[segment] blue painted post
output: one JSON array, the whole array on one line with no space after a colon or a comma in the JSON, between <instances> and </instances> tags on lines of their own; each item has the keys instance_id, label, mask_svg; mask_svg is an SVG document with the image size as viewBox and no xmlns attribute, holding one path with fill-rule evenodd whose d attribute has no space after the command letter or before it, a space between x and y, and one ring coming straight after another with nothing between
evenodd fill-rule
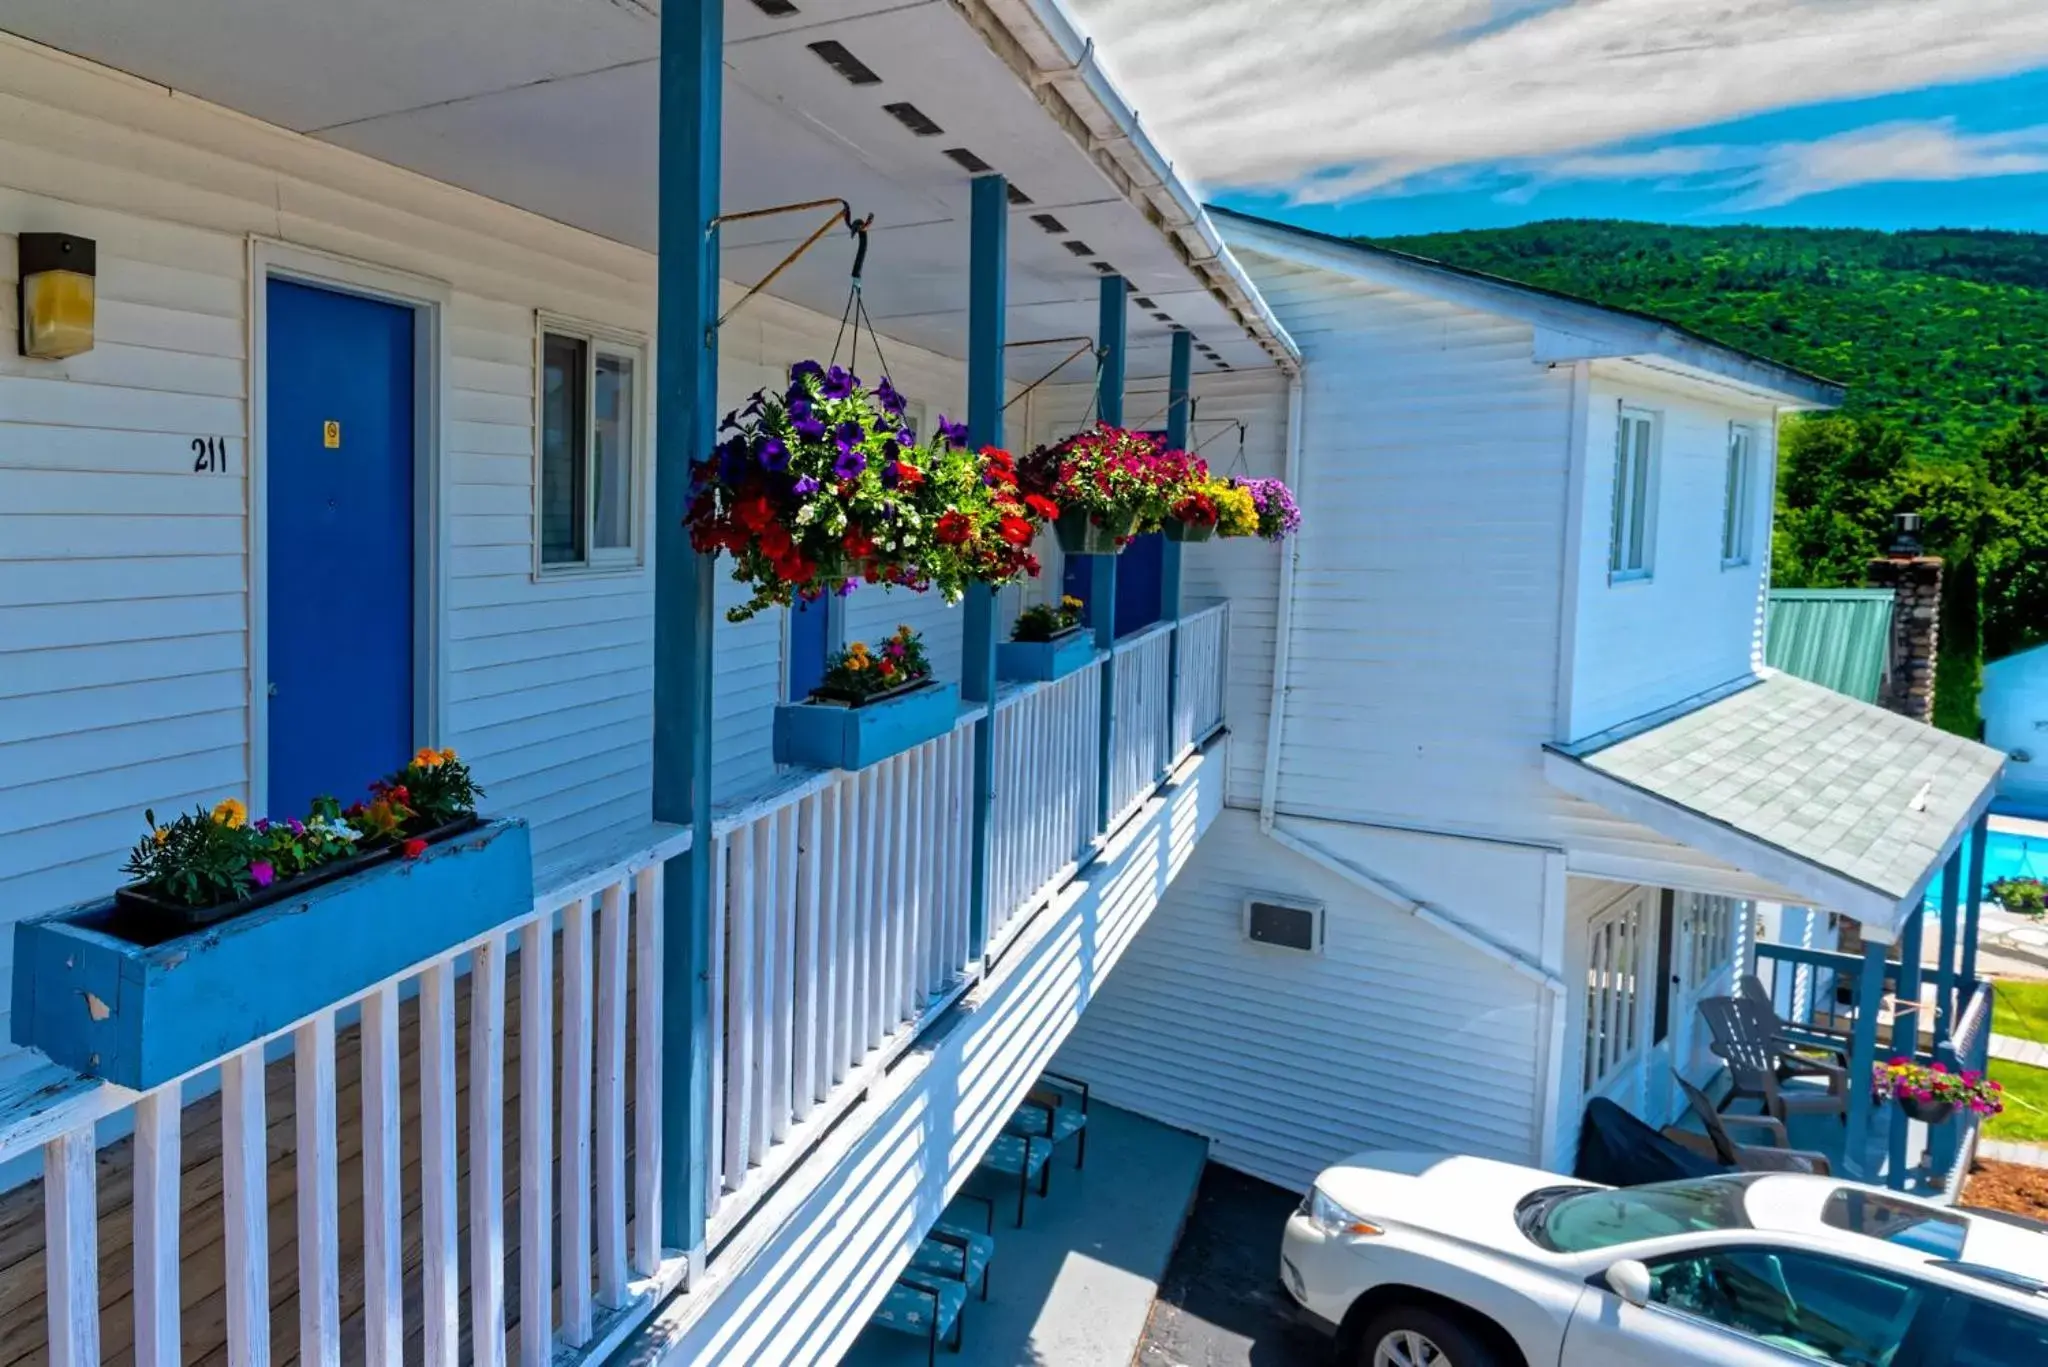
<instances>
[{"instance_id":1,"label":"blue painted post","mask_svg":"<svg viewBox=\"0 0 2048 1367\"><path fill-rule=\"evenodd\" d=\"M1923 903L1909 918L1901 933L1899 944L1899 965L1891 1053L1919 1061L1921 962L1925 911ZM1909 1123L1901 1107L1892 1106L1888 1183L1895 1191L1907 1188L1909 1148Z\"/></svg>"},{"instance_id":2,"label":"blue painted post","mask_svg":"<svg viewBox=\"0 0 2048 1367\"><path fill-rule=\"evenodd\" d=\"M1966 1001L1977 982L1976 964L1981 904L1984 887L1985 846L1988 836L1988 814L1978 816L1970 831L1968 873L1964 891L1966 911L1962 926L1962 953L1958 988Z\"/></svg>"},{"instance_id":3,"label":"blue painted post","mask_svg":"<svg viewBox=\"0 0 2048 1367\"><path fill-rule=\"evenodd\" d=\"M1955 1022L1955 962L1958 939L1958 898L1960 875L1960 851L1956 851L1946 862L1942 872L1938 964L1936 974L1936 1023L1935 1036L1937 1048L1952 1042Z\"/></svg>"},{"instance_id":4,"label":"blue painted post","mask_svg":"<svg viewBox=\"0 0 2048 1367\"><path fill-rule=\"evenodd\" d=\"M693 846L665 869L662 1055L661 1238L665 1247L694 1251L704 1243L711 1101L709 997L712 827L711 800L714 567L712 557L695 554L684 525L693 463L712 449L716 419L718 251L711 220L719 213L723 7L719 0L669 0L661 15L658 195L656 513L653 804L655 818L690 826Z\"/></svg>"},{"instance_id":5,"label":"blue painted post","mask_svg":"<svg viewBox=\"0 0 2048 1367\"><path fill-rule=\"evenodd\" d=\"M1162 543L1161 598L1160 619L1174 628L1169 644L1166 709L1169 742L1165 750L1165 766L1169 771L1179 757L1174 753L1180 670L1180 639L1178 631L1182 604L1182 543L1167 539ZM1192 334L1182 329L1172 333L1166 438L1169 448L1188 449L1189 442Z\"/></svg>"},{"instance_id":6,"label":"blue painted post","mask_svg":"<svg viewBox=\"0 0 2048 1367\"><path fill-rule=\"evenodd\" d=\"M1003 176L987 175L973 181L971 193L969 334L967 363L969 439L974 447L1003 445L1005 323L1007 274L1008 184ZM981 961L986 951L989 914L989 873L992 851L994 699L996 681L995 592L990 586L977 584L968 589L965 601L962 673L962 698L987 707L974 726L974 789L972 795L968 961Z\"/></svg>"},{"instance_id":7,"label":"blue painted post","mask_svg":"<svg viewBox=\"0 0 2048 1367\"><path fill-rule=\"evenodd\" d=\"M1874 1107L1870 1084L1875 1063L1878 1015L1886 969L1885 945L1866 941L1856 991L1856 1015L1851 1036L1848 1091L1849 1104L1845 1142L1845 1161L1852 1178L1867 1179Z\"/></svg>"},{"instance_id":8,"label":"blue painted post","mask_svg":"<svg viewBox=\"0 0 2048 1367\"><path fill-rule=\"evenodd\" d=\"M1092 559L1089 613L1098 650L1108 653L1101 670L1097 833L1106 833L1111 816L1111 765L1114 729L1117 556L1100 554ZM1102 353L1097 406L1103 424L1122 425L1126 366L1127 284L1120 275L1106 275L1100 283L1098 339Z\"/></svg>"}]
</instances>

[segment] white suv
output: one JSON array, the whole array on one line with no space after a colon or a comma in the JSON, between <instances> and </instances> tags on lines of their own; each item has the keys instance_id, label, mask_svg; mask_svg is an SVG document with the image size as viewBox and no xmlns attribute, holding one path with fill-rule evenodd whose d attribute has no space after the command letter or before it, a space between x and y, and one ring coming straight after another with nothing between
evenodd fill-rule
<instances>
[{"instance_id":1,"label":"white suv","mask_svg":"<svg viewBox=\"0 0 2048 1367\"><path fill-rule=\"evenodd\" d=\"M1555 1174L1476 1158L1368 1153L1326 1170L1286 1227L1281 1260L1282 1283L1308 1319L1333 1335L1344 1367L1692 1367L1780 1367L1799 1362L1858 1367L2048 1367L2048 1233L1910 1199L1883 1189L1806 1175L1742 1174L1622 1189L1563 1182Z\"/></svg>"}]
</instances>

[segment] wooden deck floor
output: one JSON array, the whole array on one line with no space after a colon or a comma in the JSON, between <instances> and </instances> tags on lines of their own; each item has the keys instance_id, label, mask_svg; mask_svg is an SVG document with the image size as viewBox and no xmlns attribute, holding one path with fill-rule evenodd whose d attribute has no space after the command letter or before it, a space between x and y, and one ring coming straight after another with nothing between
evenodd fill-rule
<instances>
[{"instance_id":1,"label":"wooden deck floor","mask_svg":"<svg viewBox=\"0 0 2048 1367\"><path fill-rule=\"evenodd\" d=\"M183 1364L226 1364L220 1102L213 1094L187 1105L183 1111L181 1273ZM296 1363L299 1355L294 1064L289 1056L267 1065L266 1085L272 1362ZM343 1362L365 1361L361 1061L358 1026L337 1031L335 1057ZM42 1184L35 1181L0 1197L0 1367L48 1362ZM132 1294L132 1140L124 1138L99 1149L97 1165L102 1361L112 1364L133 1362L135 1337ZM400 1033L406 1362L421 1361L423 1351L418 1006L416 998L402 1005ZM507 962L504 1147L508 1359L516 1361L518 1317L518 1209L519 955ZM469 1205L469 978L463 977L456 992L458 1099L459 1222L466 1231ZM468 1240L460 1239L462 1358L472 1361ZM554 986L559 1020L560 978Z\"/></svg>"}]
</instances>

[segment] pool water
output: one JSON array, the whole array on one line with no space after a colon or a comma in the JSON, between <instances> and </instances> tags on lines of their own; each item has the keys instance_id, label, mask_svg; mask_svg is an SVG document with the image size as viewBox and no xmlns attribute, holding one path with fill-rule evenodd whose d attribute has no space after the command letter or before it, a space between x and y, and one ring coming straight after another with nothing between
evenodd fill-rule
<instances>
[{"instance_id":1,"label":"pool water","mask_svg":"<svg viewBox=\"0 0 2048 1367\"><path fill-rule=\"evenodd\" d=\"M2041 829L2041 823L2028 822L2029 830L2001 829L1995 825L1987 832L1984 856L1983 882L1987 885L2003 877L2032 877L2048 880L2048 834L2032 833ZM1938 873L1928 889L1926 901L1930 908L1939 909L1941 898L1941 879ZM1966 837L1963 846L1963 870L1966 879L1969 868L1971 840ZM1959 890L1965 898L1968 891L1966 887Z\"/></svg>"}]
</instances>

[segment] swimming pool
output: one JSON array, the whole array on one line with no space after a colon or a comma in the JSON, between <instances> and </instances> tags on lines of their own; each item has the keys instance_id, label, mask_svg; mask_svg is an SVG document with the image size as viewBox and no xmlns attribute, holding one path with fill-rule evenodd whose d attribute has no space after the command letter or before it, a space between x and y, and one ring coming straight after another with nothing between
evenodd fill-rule
<instances>
[{"instance_id":1,"label":"swimming pool","mask_svg":"<svg viewBox=\"0 0 2048 1367\"><path fill-rule=\"evenodd\" d=\"M2002 877L2032 877L2048 880L2048 823L2033 821L2021 822L1994 816L1986 839L1983 878L1986 885ZM1938 910L1941 898L1941 879L1938 873L1927 891L1927 905ZM1966 838L1963 845L1963 867L1966 878L1970 859L1970 840ZM1961 892L1966 898L1968 889L1963 888Z\"/></svg>"}]
</instances>

